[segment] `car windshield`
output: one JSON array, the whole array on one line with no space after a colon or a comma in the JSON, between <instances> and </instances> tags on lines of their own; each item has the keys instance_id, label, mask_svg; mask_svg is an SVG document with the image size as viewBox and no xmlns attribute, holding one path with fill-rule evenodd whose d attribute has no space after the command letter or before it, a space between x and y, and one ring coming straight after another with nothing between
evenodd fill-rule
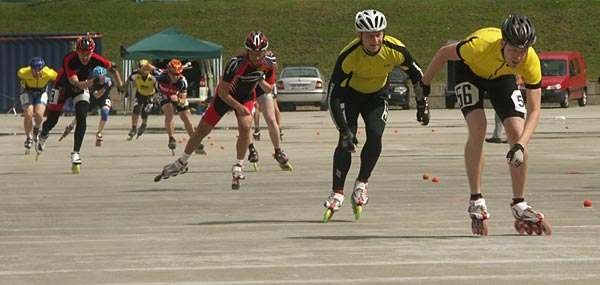
<instances>
[{"instance_id":1,"label":"car windshield","mask_svg":"<svg viewBox=\"0 0 600 285\"><path fill-rule=\"evenodd\" d=\"M405 79L405 73L399 68L393 68L392 71L389 76L389 79L393 81L404 81Z\"/></svg>"},{"instance_id":2,"label":"car windshield","mask_svg":"<svg viewBox=\"0 0 600 285\"><path fill-rule=\"evenodd\" d=\"M545 60L541 60L541 68L542 76L562 76L566 75L566 62L563 60L551 60L543 59Z\"/></svg>"},{"instance_id":3,"label":"car windshield","mask_svg":"<svg viewBox=\"0 0 600 285\"><path fill-rule=\"evenodd\" d=\"M289 68L284 70L281 76L282 77L318 77L317 71L315 69L309 68L295 68L291 69Z\"/></svg>"}]
</instances>

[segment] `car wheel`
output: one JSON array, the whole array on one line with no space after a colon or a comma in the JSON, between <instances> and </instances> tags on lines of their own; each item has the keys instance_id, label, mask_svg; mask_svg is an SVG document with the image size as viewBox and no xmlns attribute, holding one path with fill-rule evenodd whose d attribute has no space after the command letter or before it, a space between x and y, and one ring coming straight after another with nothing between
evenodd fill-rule
<instances>
[{"instance_id":1,"label":"car wheel","mask_svg":"<svg viewBox=\"0 0 600 285\"><path fill-rule=\"evenodd\" d=\"M582 107L586 105L587 103L587 91L585 88L583 91L582 98L578 99L578 105Z\"/></svg>"},{"instance_id":2,"label":"car wheel","mask_svg":"<svg viewBox=\"0 0 600 285\"><path fill-rule=\"evenodd\" d=\"M568 90L564 97L562 101L560 102L560 106L563 108L568 108L569 106L569 93Z\"/></svg>"}]
</instances>

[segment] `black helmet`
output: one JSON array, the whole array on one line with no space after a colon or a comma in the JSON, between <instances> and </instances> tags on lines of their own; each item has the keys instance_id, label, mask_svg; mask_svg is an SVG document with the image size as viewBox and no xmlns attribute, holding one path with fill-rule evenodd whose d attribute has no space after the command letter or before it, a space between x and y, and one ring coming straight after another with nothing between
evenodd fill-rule
<instances>
[{"instance_id":1,"label":"black helmet","mask_svg":"<svg viewBox=\"0 0 600 285\"><path fill-rule=\"evenodd\" d=\"M516 15L512 14L504 22L501 29L503 39L509 44L516 47L521 48L526 48L530 47L534 45L536 41L536 31L533 25L530 21L526 16Z\"/></svg>"}]
</instances>

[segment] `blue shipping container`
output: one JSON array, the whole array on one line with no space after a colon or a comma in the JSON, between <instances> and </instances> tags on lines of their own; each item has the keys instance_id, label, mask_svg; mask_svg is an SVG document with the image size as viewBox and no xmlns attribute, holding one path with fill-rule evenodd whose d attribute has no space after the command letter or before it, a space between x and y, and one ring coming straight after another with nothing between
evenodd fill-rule
<instances>
[{"instance_id":1,"label":"blue shipping container","mask_svg":"<svg viewBox=\"0 0 600 285\"><path fill-rule=\"evenodd\" d=\"M20 90L20 81L17 75L17 71L22 67L29 65L31 58L41 56L45 61L46 65L58 71L61 67L64 56L71 51L75 50L76 42L77 38L85 35L88 33L62 33L58 34L0 34L0 112L6 112L15 107L19 113L22 109L19 99ZM102 54L102 33L90 33L90 35L95 41L96 46L95 53Z\"/></svg>"}]
</instances>

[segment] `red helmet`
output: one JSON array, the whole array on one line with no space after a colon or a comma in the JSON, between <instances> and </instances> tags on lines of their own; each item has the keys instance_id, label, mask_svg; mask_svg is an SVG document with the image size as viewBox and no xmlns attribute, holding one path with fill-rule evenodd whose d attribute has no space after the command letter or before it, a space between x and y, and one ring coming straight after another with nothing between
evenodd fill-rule
<instances>
[{"instance_id":1,"label":"red helmet","mask_svg":"<svg viewBox=\"0 0 600 285\"><path fill-rule=\"evenodd\" d=\"M246 49L253 51L265 51L268 47L268 41L266 36L261 32L256 32L252 31L247 36L244 44Z\"/></svg>"},{"instance_id":2,"label":"red helmet","mask_svg":"<svg viewBox=\"0 0 600 285\"><path fill-rule=\"evenodd\" d=\"M77 51L80 52L85 52L94 51L95 47L95 43L93 39L88 35L89 36L85 36L78 38L77 43Z\"/></svg>"},{"instance_id":3,"label":"red helmet","mask_svg":"<svg viewBox=\"0 0 600 285\"><path fill-rule=\"evenodd\" d=\"M169 72L177 75L181 73L183 70L183 65L180 60L176 59L172 59L167 65L167 68Z\"/></svg>"}]
</instances>

